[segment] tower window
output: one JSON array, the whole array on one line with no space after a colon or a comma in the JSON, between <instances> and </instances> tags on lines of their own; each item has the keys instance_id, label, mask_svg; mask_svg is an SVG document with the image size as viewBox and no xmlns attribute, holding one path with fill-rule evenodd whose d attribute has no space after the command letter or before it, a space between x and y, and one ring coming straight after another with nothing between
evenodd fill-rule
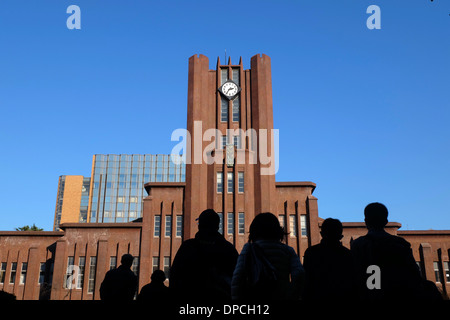
<instances>
[{"instance_id":1,"label":"tower window","mask_svg":"<svg viewBox=\"0 0 450 320\"><path fill-rule=\"evenodd\" d=\"M233 68L232 71L232 78L233 82L237 83L236 84L240 85L240 69L238 68Z\"/></svg>"},{"instance_id":2,"label":"tower window","mask_svg":"<svg viewBox=\"0 0 450 320\"><path fill-rule=\"evenodd\" d=\"M227 174L227 192L229 193L233 193L234 187L234 183L233 174L234 173L230 172L228 173Z\"/></svg>"},{"instance_id":3,"label":"tower window","mask_svg":"<svg viewBox=\"0 0 450 320\"><path fill-rule=\"evenodd\" d=\"M176 237L181 237L182 235L183 218L183 216L179 215L177 215L176 218Z\"/></svg>"},{"instance_id":4,"label":"tower window","mask_svg":"<svg viewBox=\"0 0 450 320\"><path fill-rule=\"evenodd\" d=\"M440 269L439 262L435 261L436 262L433 262L434 271L436 280L436 282L440 282L442 281L440 271L441 271Z\"/></svg>"},{"instance_id":5,"label":"tower window","mask_svg":"<svg viewBox=\"0 0 450 320\"><path fill-rule=\"evenodd\" d=\"M230 234L234 234L234 216L233 212L229 212L227 218L227 233Z\"/></svg>"},{"instance_id":6,"label":"tower window","mask_svg":"<svg viewBox=\"0 0 450 320\"><path fill-rule=\"evenodd\" d=\"M221 69L221 85L225 83L228 79L228 68L225 68Z\"/></svg>"},{"instance_id":7,"label":"tower window","mask_svg":"<svg viewBox=\"0 0 450 320\"><path fill-rule=\"evenodd\" d=\"M243 212L239 212L238 217L238 233L240 234L244 234L245 232L245 214Z\"/></svg>"},{"instance_id":8,"label":"tower window","mask_svg":"<svg viewBox=\"0 0 450 320\"><path fill-rule=\"evenodd\" d=\"M222 97L221 98L221 121L223 122L227 122L228 120L228 100L226 98Z\"/></svg>"},{"instance_id":9,"label":"tower window","mask_svg":"<svg viewBox=\"0 0 450 320\"><path fill-rule=\"evenodd\" d=\"M233 120L234 122L238 122L240 117L240 98L239 96L235 98L232 103Z\"/></svg>"},{"instance_id":10,"label":"tower window","mask_svg":"<svg viewBox=\"0 0 450 320\"><path fill-rule=\"evenodd\" d=\"M165 236L167 237L171 237L172 225L172 217L168 215L165 218Z\"/></svg>"},{"instance_id":11,"label":"tower window","mask_svg":"<svg viewBox=\"0 0 450 320\"><path fill-rule=\"evenodd\" d=\"M217 193L222 193L223 191L223 172L217 172L216 182L217 184Z\"/></svg>"},{"instance_id":12,"label":"tower window","mask_svg":"<svg viewBox=\"0 0 450 320\"><path fill-rule=\"evenodd\" d=\"M160 235L161 220L161 216L160 215L156 215L154 218L154 237L159 237Z\"/></svg>"},{"instance_id":13,"label":"tower window","mask_svg":"<svg viewBox=\"0 0 450 320\"><path fill-rule=\"evenodd\" d=\"M297 235L297 223L296 216L294 215L290 215L289 218L289 223L290 233L291 237L296 237Z\"/></svg>"},{"instance_id":14,"label":"tower window","mask_svg":"<svg viewBox=\"0 0 450 320\"><path fill-rule=\"evenodd\" d=\"M220 234L223 234L224 230L223 217L223 213L221 212L216 213L218 214L219 218L219 230L218 230Z\"/></svg>"},{"instance_id":15,"label":"tower window","mask_svg":"<svg viewBox=\"0 0 450 320\"><path fill-rule=\"evenodd\" d=\"M244 172L238 172L238 191L239 193L243 193L244 191Z\"/></svg>"},{"instance_id":16,"label":"tower window","mask_svg":"<svg viewBox=\"0 0 450 320\"><path fill-rule=\"evenodd\" d=\"M302 215L300 216L301 230L301 235L302 237L306 237L307 235L307 230L306 215Z\"/></svg>"}]
</instances>

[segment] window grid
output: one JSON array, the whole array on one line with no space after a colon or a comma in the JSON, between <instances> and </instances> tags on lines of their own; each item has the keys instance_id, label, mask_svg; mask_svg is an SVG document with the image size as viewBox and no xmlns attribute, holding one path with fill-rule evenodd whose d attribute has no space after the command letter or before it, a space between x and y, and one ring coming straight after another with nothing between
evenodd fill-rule
<instances>
[{"instance_id":1,"label":"window grid","mask_svg":"<svg viewBox=\"0 0 450 320\"><path fill-rule=\"evenodd\" d=\"M436 282L442 282L440 271L440 268L439 263L440 262L437 261L433 262L433 264L434 270Z\"/></svg>"},{"instance_id":2,"label":"window grid","mask_svg":"<svg viewBox=\"0 0 450 320\"><path fill-rule=\"evenodd\" d=\"M163 264L163 270L166 276L166 279L168 279L170 275L170 257L166 257L168 256L164 257Z\"/></svg>"},{"instance_id":3,"label":"window grid","mask_svg":"<svg viewBox=\"0 0 450 320\"><path fill-rule=\"evenodd\" d=\"M216 176L217 192L218 193L222 193L223 191L223 172L217 172Z\"/></svg>"},{"instance_id":4,"label":"window grid","mask_svg":"<svg viewBox=\"0 0 450 320\"><path fill-rule=\"evenodd\" d=\"M449 263L448 261L444 261L443 263L444 267L444 272L446 280L446 282L450 282L450 274Z\"/></svg>"},{"instance_id":5,"label":"window grid","mask_svg":"<svg viewBox=\"0 0 450 320\"><path fill-rule=\"evenodd\" d=\"M306 215L302 215L300 216L301 230L301 236L303 237L307 237L307 226Z\"/></svg>"},{"instance_id":6,"label":"window grid","mask_svg":"<svg viewBox=\"0 0 450 320\"><path fill-rule=\"evenodd\" d=\"M297 222L296 217L295 215L291 215L289 216L289 220L290 236L293 237L297 237Z\"/></svg>"},{"instance_id":7,"label":"window grid","mask_svg":"<svg viewBox=\"0 0 450 320\"><path fill-rule=\"evenodd\" d=\"M178 215L176 217L176 237L182 237L183 223L183 217L184 216Z\"/></svg>"},{"instance_id":8,"label":"window grid","mask_svg":"<svg viewBox=\"0 0 450 320\"><path fill-rule=\"evenodd\" d=\"M219 233L223 235L224 231L224 226L223 213L221 212L216 213L218 214L219 218Z\"/></svg>"},{"instance_id":9,"label":"window grid","mask_svg":"<svg viewBox=\"0 0 450 320\"><path fill-rule=\"evenodd\" d=\"M160 237L161 220L161 216L159 215L155 215L154 220L154 237Z\"/></svg>"},{"instance_id":10,"label":"window grid","mask_svg":"<svg viewBox=\"0 0 450 320\"><path fill-rule=\"evenodd\" d=\"M6 262L2 262L0 268L0 284L3 284L5 279L6 269L7 264Z\"/></svg>"},{"instance_id":11,"label":"window grid","mask_svg":"<svg viewBox=\"0 0 450 320\"><path fill-rule=\"evenodd\" d=\"M227 234L231 235L234 234L234 214L233 212L229 212L227 216Z\"/></svg>"},{"instance_id":12,"label":"window grid","mask_svg":"<svg viewBox=\"0 0 450 320\"><path fill-rule=\"evenodd\" d=\"M78 270L77 285L77 289L79 289L83 288L84 277L85 269L85 256L80 256L79 259Z\"/></svg>"},{"instance_id":13,"label":"window grid","mask_svg":"<svg viewBox=\"0 0 450 320\"><path fill-rule=\"evenodd\" d=\"M172 217L168 215L166 215L165 220L165 237L171 237L172 225Z\"/></svg>"},{"instance_id":14,"label":"window grid","mask_svg":"<svg viewBox=\"0 0 450 320\"><path fill-rule=\"evenodd\" d=\"M239 96L235 98L232 103L232 118L233 122L239 122L240 118L240 98Z\"/></svg>"},{"instance_id":15,"label":"window grid","mask_svg":"<svg viewBox=\"0 0 450 320\"><path fill-rule=\"evenodd\" d=\"M229 193L233 193L234 187L234 183L233 174L232 172L228 172L227 175L227 192Z\"/></svg>"},{"instance_id":16,"label":"window grid","mask_svg":"<svg viewBox=\"0 0 450 320\"><path fill-rule=\"evenodd\" d=\"M27 270L28 264L27 262L23 262L21 266L21 270L19 284L24 285L26 281Z\"/></svg>"},{"instance_id":17,"label":"window grid","mask_svg":"<svg viewBox=\"0 0 450 320\"><path fill-rule=\"evenodd\" d=\"M89 269L88 288L88 293L93 293L95 284L95 277L96 269L97 257L93 256L91 258L90 256Z\"/></svg>"},{"instance_id":18,"label":"window grid","mask_svg":"<svg viewBox=\"0 0 450 320\"><path fill-rule=\"evenodd\" d=\"M228 122L228 100L226 98L222 97L221 98L221 122Z\"/></svg>"},{"instance_id":19,"label":"window grid","mask_svg":"<svg viewBox=\"0 0 450 320\"><path fill-rule=\"evenodd\" d=\"M144 187L144 183L157 181L164 182L181 182L185 181L185 164L179 161L182 155L96 155L94 162L94 169L91 181L93 187L91 204L90 222L128 222L136 219L142 216L143 204L143 200L146 195ZM81 218L84 222L84 210Z\"/></svg>"},{"instance_id":20,"label":"window grid","mask_svg":"<svg viewBox=\"0 0 450 320\"><path fill-rule=\"evenodd\" d=\"M243 193L244 191L244 172L238 172L238 191L239 193Z\"/></svg>"},{"instance_id":21,"label":"window grid","mask_svg":"<svg viewBox=\"0 0 450 320\"><path fill-rule=\"evenodd\" d=\"M238 234L244 234L245 232L245 214L243 212L239 212L238 217Z\"/></svg>"},{"instance_id":22,"label":"window grid","mask_svg":"<svg viewBox=\"0 0 450 320\"><path fill-rule=\"evenodd\" d=\"M159 257L153 257L152 260L152 273L157 270L159 270Z\"/></svg>"},{"instance_id":23,"label":"window grid","mask_svg":"<svg viewBox=\"0 0 450 320\"><path fill-rule=\"evenodd\" d=\"M10 279L9 283L12 284L16 283L15 282L16 275L17 269L17 262L12 262L11 264Z\"/></svg>"}]
</instances>

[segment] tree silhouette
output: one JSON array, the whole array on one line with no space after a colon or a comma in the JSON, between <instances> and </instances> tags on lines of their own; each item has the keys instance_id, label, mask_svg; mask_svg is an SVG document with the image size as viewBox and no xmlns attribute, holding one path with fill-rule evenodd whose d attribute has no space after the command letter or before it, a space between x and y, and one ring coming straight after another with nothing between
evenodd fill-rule
<instances>
[{"instance_id":1,"label":"tree silhouette","mask_svg":"<svg viewBox=\"0 0 450 320\"><path fill-rule=\"evenodd\" d=\"M22 227L16 228L14 229L17 231L43 231L43 228L41 228L37 227L33 222L33 225L31 227L28 225Z\"/></svg>"}]
</instances>

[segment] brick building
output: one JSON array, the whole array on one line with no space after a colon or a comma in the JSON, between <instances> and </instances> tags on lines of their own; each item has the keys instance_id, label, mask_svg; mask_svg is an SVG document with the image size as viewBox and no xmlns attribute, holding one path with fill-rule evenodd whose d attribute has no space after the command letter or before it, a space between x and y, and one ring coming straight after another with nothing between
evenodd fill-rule
<instances>
[{"instance_id":1,"label":"brick building","mask_svg":"<svg viewBox=\"0 0 450 320\"><path fill-rule=\"evenodd\" d=\"M187 125L185 178L178 181L142 181L147 194L142 202L142 217L126 222L107 222L100 218L92 219L92 210L88 209L85 223L67 221L54 214L60 231L22 232L0 232L0 289L13 293L20 299L88 300L99 299L99 288L106 272L117 265L122 254L129 253L135 257L133 270L139 277L139 288L148 283L153 269L161 269L168 273L173 259L183 239L192 238L197 230L195 219L205 208L213 208L221 217L220 231L240 251L247 240L248 227L256 213L270 211L277 215L289 234L285 240L302 258L307 247L319 243L321 220L318 214L317 198L312 195L316 186L313 182L275 182L275 146L277 139L273 124L271 76L271 64L269 56L257 54L251 58L251 68L245 71L241 59L238 65L222 64L218 58L216 70L210 70L208 57L194 54L189 60ZM411 243L416 260L425 278L437 282L438 287L445 293L450 289L449 258L450 252L450 230L434 231L400 231L401 223L391 222L387 228L388 232L402 236ZM366 233L365 224L358 222L346 222L344 226L343 244L349 247L350 241ZM76 182L82 187L84 177L76 177ZM81 212L74 209L75 220ZM76 191L77 197L82 198L82 192Z\"/></svg>"}]
</instances>

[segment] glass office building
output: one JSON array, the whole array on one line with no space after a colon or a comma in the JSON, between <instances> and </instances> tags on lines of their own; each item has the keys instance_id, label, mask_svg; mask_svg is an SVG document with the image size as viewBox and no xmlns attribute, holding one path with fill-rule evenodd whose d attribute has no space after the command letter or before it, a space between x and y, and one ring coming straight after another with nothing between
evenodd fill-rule
<instances>
[{"instance_id":1,"label":"glass office building","mask_svg":"<svg viewBox=\"0 0 450 320\"><path fill-rule=\"evenodd\" d=\"M144 184L148 182L185 182L185 166L181 161L173 162L170 155L99 155L94 155L93 164L93 170L91 178L92 182L92 194L90 202L89 217L88 221L93 223L122 222L126 222L134 220L142 216L143 200L147 195L144 188Z\"/></svg>"}]
</instances>

